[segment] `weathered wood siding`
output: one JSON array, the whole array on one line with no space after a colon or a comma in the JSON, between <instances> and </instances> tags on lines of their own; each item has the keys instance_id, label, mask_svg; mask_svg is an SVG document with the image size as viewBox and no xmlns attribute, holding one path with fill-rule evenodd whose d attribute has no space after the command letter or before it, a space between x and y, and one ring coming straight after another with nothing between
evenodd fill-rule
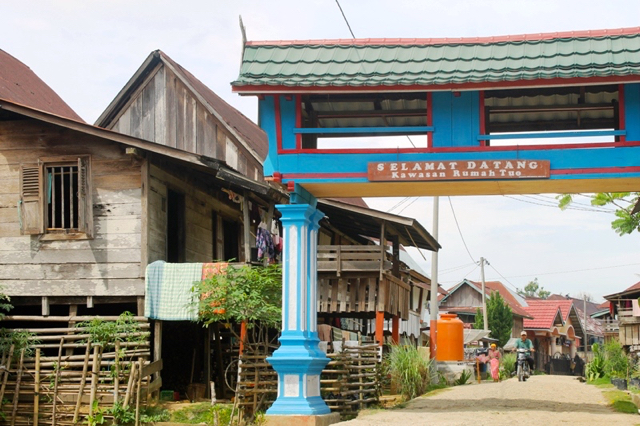
<instances>
[{"instance_id":1,"label":"weathered wood siding","mask_svg":"<svg viewBox=\"0 0 640 426\"><path fill-rule=\"evenodd\" d=\"M482 299L481 294L477 291L471 288L467 285L463 285L456 291L447 298L440 306L456 307L482 306Z\"/></svg>"},{"instance_id":2,"label":"weathered wood siding","mask_svg":"<svg viewBox=\"0 0 640 426\"><path fill-rule=\"evenodd\" d=\"M144 295L144 280L140 273L141 245L141 162L124 153L124 147L118 144L95 139L29 120L0 122L0 285L8 296L138 296ZM39 235L21 235L18 211L20 164L25 163L35 164L41 156L91 155L94 238L89 240L72 240L42 241Z\"/></svg>"},{"instance_id":3,"label":"weathered wood siding","mask_svg":"<svg viewBox=\"0 0 640 426\"><path fill-rule=\"evenodd\" d=\"M246 176L255 179L262 179L262 166L234 136L226 131L224 127L181 81L170 69L160 65L145 81L142 88L133 97L109 128L118 132L227 162L227 164Z\"/></svg>"},{"instance_id":4,"label":"weathered wood siding","mask_svg":"<svg viewBox=\"0 0 640 426\"><path fill-rule=\"evenodd\" d=\"M149 214L149 263L158 260L167 260L167 225L167 217L166 204L168 188L185 195L185 262L210 262L224 256L223 249L223 235L222 218L240 223L242 222L242 213L239 209L222 202L214 195L216 190L184 179L176 175L175 171L167 171L160 165L151 164L150 169L149 185L150 185L148 210ZM215 233L217 241L213 242Z\"/></svg>"}]
</instances>

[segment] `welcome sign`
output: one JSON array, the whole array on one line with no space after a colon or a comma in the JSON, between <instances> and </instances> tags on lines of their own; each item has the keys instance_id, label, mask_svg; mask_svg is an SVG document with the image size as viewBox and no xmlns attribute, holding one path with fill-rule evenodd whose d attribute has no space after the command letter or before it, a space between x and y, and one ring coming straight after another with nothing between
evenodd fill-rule
<instances>
[{"instance_id":1,"label":"welcome sign","mask_svg":"<svg viewBox=\"0 0 640 426\"><path fill-rule=\"evenodd\" d=\"M529 179L550 178L550 160L465 160L463 161L435 161L405 162L373 162L368 164L368 181L422 181L445 180L494 179Z\"/></svg>"}]
</instances>

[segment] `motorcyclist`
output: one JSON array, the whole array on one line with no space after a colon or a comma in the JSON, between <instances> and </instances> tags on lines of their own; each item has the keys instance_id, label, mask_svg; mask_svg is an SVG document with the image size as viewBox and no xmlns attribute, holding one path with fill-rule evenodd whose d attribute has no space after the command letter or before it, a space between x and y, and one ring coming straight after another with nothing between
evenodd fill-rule
<instances>
[{"instance_id":1,"label":"motorcyclist","mask_svg":"<svg viewBox=\"0 0 640 426\"><path fill-rule=\"evenodd\" d=\"M527 338L527 333L523 330L520 334L520 339L515 342L515 350L520 349L526 349L526 359L529 365L531 373L534 371L534 360L532 356L531 357L531 352L535 352L532 341Z\"/></svg>"}]
</instances>

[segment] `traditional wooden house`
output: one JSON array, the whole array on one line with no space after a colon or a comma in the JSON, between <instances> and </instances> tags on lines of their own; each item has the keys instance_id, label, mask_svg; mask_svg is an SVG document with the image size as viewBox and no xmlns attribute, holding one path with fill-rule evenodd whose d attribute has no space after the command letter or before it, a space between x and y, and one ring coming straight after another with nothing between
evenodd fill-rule
<instances>
[{"instance_id":1,"label":"traditional wooden house","mask_svg":"<svg viewBox=\"0 0 640 426\"><path fill-rule=\"evenodd\" d=\"M610 311L613 315L613 319L608 326L611 332L615 334L615 328L617 327L619 341L632 352L640 352L640 306L638 302L640 297L640 281L622 291L605 296L603 297L610 303Z\"/></svg>"},{"instance_id":2,"label":"traditional wooden house","mask_svg":"<svg viewBox=\"0 0 640 426\"><path fill-rule=\"evenodd\" d=\"M440 299L439 308L441 312L454 313L464 322L468 324L474 324L477 310L482 308L482 283L464 279L463 281L449 290L447 294ZM512 337L518 337L523 328L523 320L532 318L525 309L527 303L525 299L515 292L510 290L499 281L487 281L485 284L485 297L487 301L491 296L492 292L498 292L505 302L510 308L513 314L513 318Z\"/></svg>"},{"instance_id":3,"label":"traditional wooden house","mask_svg":"<svg viewBox=\"0 0 640 426\"><path fill-rule=\"evenodd\" d=\"M259 163L239 155L235 156L247 175L240 173L221 161L201 153L194 153L86 124L23 65L8 55L3 54L3 70L11 71L2 78L17 83L3 85L0 126L0 175L2 179L0 238L1 285L16 307L7 319L21 325L25 319L73 324L81 318L117 315L124 311L131 311L144 321L145 267L156 259L171 262L210 262L215 259L249 261L259 221L273 212L274 203L287 201L287 194L263 181L253 180L262 174ZM208 336L197 323L167 323L164 332L173 338L161 345L162 322L153 325L154 358L165 358L164 383L176 390L183 390L190 380L189 370L195 369L195 380L209 374L204 356ZM219 121L205 132L211 143L220 138L231 151L243 152L239 145L235 151L230 140L241 126ZM194 363L176 362L185 359L192 360L197 355ZM248 119L246 127L257 129Z\"/></svg>"},{"instance_id":4,"label":"traditional wooden house","mask_svg":"<svg viewBox=\"0 0 640 426\"><path fill-rule=\"evenodd\" d=\"M358 319L357 325L363 333L374 334L378 342L383 343L385 330L389 331L394 341L398 342L401 333L415 340L420 338L420 328L429 297L430 281L400 246L405 245L431 250L439 248L439 244L416 220L344 203L334 200L318 200L319 209L329 217L321 223L318 245L318 315L327 322L337 318L347 318ZM378 240L378 244L372 244L372 239ZM385 320L392 324L385 327ZM330 229L334 231L332 237L329 233Z\"/></svg>"}]
</instances>

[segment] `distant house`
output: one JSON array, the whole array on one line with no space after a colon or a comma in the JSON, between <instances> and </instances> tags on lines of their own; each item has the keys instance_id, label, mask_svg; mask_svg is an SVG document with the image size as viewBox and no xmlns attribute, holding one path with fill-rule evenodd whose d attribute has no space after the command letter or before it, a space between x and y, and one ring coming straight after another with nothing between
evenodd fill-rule
<instances>
[{"instance_id":1,"label":"distant house","mask_svg":"<svg viewBox=\"0 0 640 426\"><path fill-rule=\"evenodd\" d=\"M544 353L551 357L567 354L573 357L579 345L576 340L583 335L578 313L575 309L572 300L555 300L527 299L528 306L524 309L533 317L524 321L524 327L539 353ZM580 331L579 336L576 332L577 327Z\"/></svg>"},{"instance_id":2,"label":"distant house","mask_svg":"<svg viewBox=\"0 0 640 426\"><path fill-rule=\"evenodd\" d=\"M482 308L482 283L464 279L462 282L448 290L448 293L441 298L439 304L440 312L456 313L461 320L469 325L474 323L477 310ZM532 318L524 308L527 304L526 300L515 292L509 289L498 281L487 281L485 284L485 292L487 301L493 291L498 292L510 308L513 314L513 318L512 337L517 337L523 329L523 320Z\"/></svg>"},{"instance_id":3,"label":"distant house","mask_svg":"<svg viewBox=\"0 0 640 426\"><path fill-rule=\"evenodd\" d=\"M640 281L622 291L605 296L604 297L610 304L610 311L613 316L614 322L610 322L605 326L610 333L615 333L615 320L617 320L618 332L619 341L632 352L640 352L640 308L639 304L640 290Z\"/></svg>"}]
</instances>

